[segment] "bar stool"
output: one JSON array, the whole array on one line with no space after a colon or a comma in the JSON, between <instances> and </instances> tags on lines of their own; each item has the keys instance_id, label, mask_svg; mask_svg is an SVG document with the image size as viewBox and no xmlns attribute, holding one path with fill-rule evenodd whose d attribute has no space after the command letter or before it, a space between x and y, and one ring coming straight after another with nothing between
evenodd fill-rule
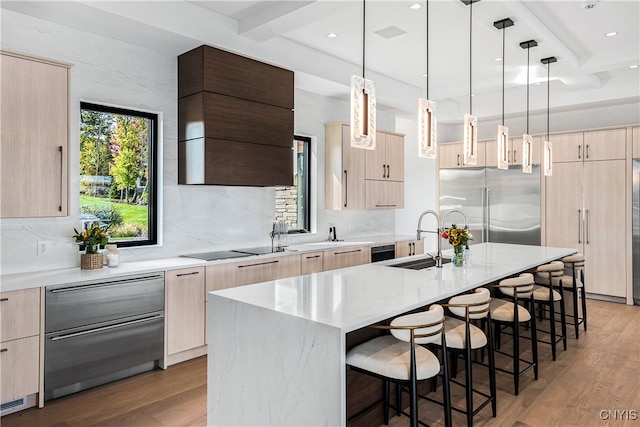
<instances>
[{"instance_id":1,"label":"bar stool","mask_svg":"<svg viewBox=\"0 0 640 427\"><path fill-rule=\"evenodd\" d=\"M489 290L485 288L477 288L474 293L461 295L452 298L442 307L447 307L454 317L447 317L445 321L445 333L448 349L453 358L453 372L457 371L457 359L461 357L465 362L465 385L450 378L451 382L465 387L466 395L466 409L462 410L452 406L452 409L466 414L468 427L473 425L473 416L479 412L491 402L493 418L497 415L495 371L491 316L489 312L491 298ZM489 395L473 388L472 375L472 362L471 351L487 347L488 351ZM487 320L487 336L482 329L472 324L472 320ZM485 399L474 411L473 397L474 393L481 394Z\"/></svg>"},{"instance_id":2,"label":"bar stool","mask_svg":"<svg viewBox=\"0 0 640 427\"><path fill-rule=\"evenodd\" d=\"M525 302L531 310L534 306L533 297L534 279L532 273L523 273L518 277L505 279L492 287L497 288L502 296L508 298L509 300L495 298L490 301L490 313L495 331L494 336L496 340L495 352L511 357L513 361L513 367L511 371L495 366L496 370L507 373L512 374L514 379L514 392L517 396L519 392L519 378L531 369L534 369L534 379L538 380L538 357L536 327L535 317L524 307L519 302ZM520 353L520 328L523 324L529 328L531 337L522 337L530 340L532 347L532 360L528 361L521 358ZM509 354L500 350L500 341L501 333L508 328L512 328L513 346L513 353ZM520 362L524 362L524 367L520 369Z\"/></svg>"},{"instance_id":3,"label":"bar stool","mask_svg":"<svg viewBox=\"0 0 640 427\"><path fill-rule=\"evenodd\" d=\"M565 292L571 292L573 305L573 314L566 314L566 317L572 318L575 330L575 337L579 340L579 326L582 322L585 331L587 331L587 315L584 270L585 257L581 254L575 254L562 259L565 273L570 272L570 275L564 274L561 280L562 286ZM582 318L579 314L578 303L578 292L580 296L582 311Z\"/></svg>"},{"instance_id":4,"label":"bar stool","mask_svg":"<svg viewBox=\"0 0 640 427\"><path fill-rule=\"evenodd\" d=\"M549 307L550 330L537 329L550 335L550 341L543 340L539 339L539 342L551 345L552 353L552 360L556 361L556 347L558 342L562 341L565 352L567 348L566 333L566 324L563 287L561 285L561 280L564 273L564 266L563 262L557 261L552 261L551 263L540 266L536 268L536 274L535 278L536 286L534 286L533 297L535 303L542 308ZM555 303L560 303L560 311L561 335L557 337L555 317ZM554 288L559 290L558 292Z\"/></svg>"},{"instance_id":5,"label":"bar stool","mask_svg":"<svg viewBox=\"0 0 640 427\"><path fill-rule=\"evenodd\" d=\"M410 417L410 426L415 427L419 424L417 401L418 396L417 382L433 378L438 375L443 376L443 397L445 426L451 427L451 410L447 364L447 349L444 331L444 310L440 305L434 304L426 311L405 315L394 319L389 325L373 325L372 328L387 330L392 334L377 337L355 347L348 351L346 361L348 368L384 380L383 399L363 412L370 410L379 403L384 403L384 422L388 425L389 391L389 382L395 383L398 391L403 386L408 386L410 397L410 413L406 415L398 398L396 411ZM443 349L443 363L442 367L436 355L422 345L434 343L441 345Z\"/></svg>"}]
</instances>

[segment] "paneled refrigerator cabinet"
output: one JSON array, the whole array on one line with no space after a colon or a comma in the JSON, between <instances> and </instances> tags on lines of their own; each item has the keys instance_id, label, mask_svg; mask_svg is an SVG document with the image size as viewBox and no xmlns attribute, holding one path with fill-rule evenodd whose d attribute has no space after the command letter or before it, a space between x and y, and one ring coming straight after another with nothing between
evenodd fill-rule
<instances>
[{"instance_id":1,"label":"paneled refrigerator cabinet","mask_svg":"<svg viewBox=\"0 0 640 427\"><path fill-rule=\"evenodd\" d=\"M625 228L626 202L625 188L626 162L624 158L626 137L624 128L602 131L584 132L584 134L558 135L551 138L554 145L554 156L553 175L545 178L546 202L545 212L546 220L545 234L547 246L574 247L586 257L585 271L586 292L593 294L624 298L626 294L626 232Z\"/></svg>"}]
</instances>

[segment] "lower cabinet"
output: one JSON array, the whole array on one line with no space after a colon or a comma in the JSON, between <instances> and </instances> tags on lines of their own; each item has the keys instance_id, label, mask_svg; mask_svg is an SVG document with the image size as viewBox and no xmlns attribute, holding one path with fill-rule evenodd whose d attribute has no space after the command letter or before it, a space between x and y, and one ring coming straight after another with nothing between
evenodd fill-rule
<instances>
[{"instance_id":1,"label":"lower cabinet","mask_svg":"<svg viewBox=\"0 0 640 427\"><path fill-rule=\"evenodd\" d=\"M424 239L419 240L401 241L396 243L396 258L422 254L424 253Z\"/></svg>"},{"instance_id":2,"label":"lower cabinet","mask_svg":"<svg viewBox=\"0 0 640 427\"><path fill-rule=\"evenodd\" d=\"M301 275L301 269L300 254L295 255L290 255L271 257L261 257L255 258L250 261L234 262L208 266L206 268L206 288L207 292L266 281L279 279Z\"/></svg>"},{"instance_id":3,"label":"lower cabinet","mask_svg":"<svg viewBox=\"0 0 640 427\"><path fill-rule=\"evenodd\" d=\"M301 274L308 274L320 272L324 271L324 262L323 264L324 257L324 253L321 251L315 252L301 254Z\"/></svg>"},{"instance_id":4,"label":"lower cabinet","mask_svg":"<svg viewBox=\"0 0 640 427\"><path fill-rule=\"evenodd\" d=\"M342 248L327 250L324 251L324 271L325 271L354 266L369 263L371 258L370 251L370 247L366 246L367 247L360 247Z\"/></svg>"},{"instance_id":5,"label":"lower cabinet","mask_svg":"<svg viewBox=\"0 0 640 427\"><path fill-rule=\"evenodd\" d=\"M41 311L40 296L41 292L40 288L17 291L0 292L0 325L2 342L0 344L0 402L4 403L10 401L39 393L41 369L40 350L40 315ZM35 396L32 400L27 399L27 403L32 402L29 406L33 406L35 402Z\"/></svg>"},{"instance_id":6,"label":"lower cabinet","mask_svg":"<svg viewBox=\"0 0 640 427\"><path fill-rule=\"evenodd\" d=\"M166 308L167 354L172 355L203 346L205 342L205 267L197 267L195 268L167 271L165 275Z\"/></svg>"}]
</instances>

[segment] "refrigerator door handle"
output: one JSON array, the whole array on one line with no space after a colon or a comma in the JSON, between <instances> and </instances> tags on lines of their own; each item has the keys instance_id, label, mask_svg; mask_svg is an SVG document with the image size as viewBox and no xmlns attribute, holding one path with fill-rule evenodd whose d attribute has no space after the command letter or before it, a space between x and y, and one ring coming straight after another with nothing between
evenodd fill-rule
<instances>
[{"instance_id":1,"label":"refrigerator door handle","mask_svg":"<svg viewBox=\"0 0 640 427\"><path fill-rule=\"evenodd\" d=\"M486 189L486 215L485 219L486 223L486 238L485 242L489 242L490 240L490 223L491 225L490 213L491 209L490 204L490 189L488 186Z\"/></svg>"},{"instance_id":2,"label":"refrigerator door handle","mask_svg":"<svg viewBox=\"0 0 640 427\"><path fill-rule=\"evenodd\" d=\"M580 208L578 211L579 215L578 228L578 243L581 244L582 242L581 236L582 226L582 211Z\"/></svg>"}]
</instances>

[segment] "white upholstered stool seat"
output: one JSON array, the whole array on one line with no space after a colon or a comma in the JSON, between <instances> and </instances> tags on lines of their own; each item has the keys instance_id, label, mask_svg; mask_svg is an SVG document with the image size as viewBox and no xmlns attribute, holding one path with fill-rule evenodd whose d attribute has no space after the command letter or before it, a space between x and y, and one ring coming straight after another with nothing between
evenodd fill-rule
<instances>
[{"instance_id":1,"label":"white upholstered stool seat","mask_svg":"<svg viewBox=\"0 0 640 427\"><path fill-rule=\"evenodd\" d=\"M456 349L462 349L466 348L465 337L466 322L460 319L447 317L445 321L445 326L447 345L449 349L455 348ZM470 331L470 335L471 349L475 349L483 347L487 345L487 338L485 333L481 329L474 325L469 325Z\"/></svg>"},{"instance_id":2,"label":"white upholstered stool seat","mask_svg":"<svg viewBox=\"0 0 640 427\"><path fill-rule=\"evenodd\" d=\"M493 299L490 304L492 320L504 322L514 322L514 302L497 299ZM531 320L531 313L524 307L519 304L517 308L518 312L518 322L527 322Z\"/></svg>"},{"instance_id":3,"label":"white upholstered stool seat","mask_svg":"<svg viewBox=\"0 0 640 427\"><path fill-rule=\"evenodd\" d=\"M550 291L549 288L541 286L534 286L533 292L533 296L534 300L539 301L549 301L549 295ZM551 291L554 302L561 301L562 297L558 291L552 289Z\"/></svg>"},{"instance_id":4,"label":"white upholstered stool seat","mask_svg":"<svg viewBox=\"0 0 640 427\"><path fill-rule=\"evenodd\" d=\"M400 341L391 335L385 335L366 342L354 348L347 353L346 364L386 377L401 380L410 380L410 346L408 342ZM422 380L431 378L437 375L440 369L440 363L437 357L429 350L417 345L415 349L416 365L416 380Z\"/></svg>"},{"instance_id":5,"label":"white upholstered stool seat","mask_svg":"<svg viewBox=\"0 0 640 427\"><path fill-rule=\"evenodd\" d=\"M574 284L574 277L569 275L563 275L561 279L561 283L564 288L573 288ZM575 284L576 288L580 288L584 286L580 278L576 278Z\"/></svg>"}]
</instances>

